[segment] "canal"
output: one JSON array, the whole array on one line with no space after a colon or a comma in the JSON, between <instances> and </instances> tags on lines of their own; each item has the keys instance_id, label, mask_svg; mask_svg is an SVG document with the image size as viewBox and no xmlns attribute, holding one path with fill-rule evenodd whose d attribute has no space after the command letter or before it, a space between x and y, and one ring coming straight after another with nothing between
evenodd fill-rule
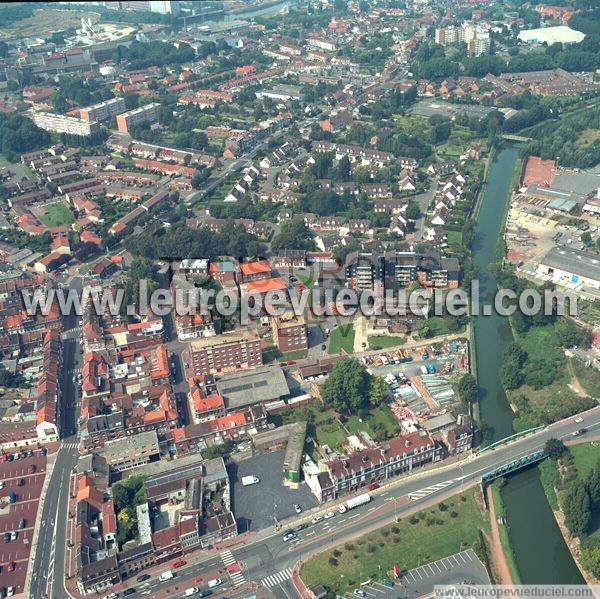
<instances>
[{"instance_id":1,"label":"canal","mask_svg":"<svg viewBox=\"0 0 600 599\"><path fill-rule=\"evenodd\" d=\"M583 579L564 541L542 488L537 467L533 467L509 478L500 492L506 509L511 544L523 584L585 584ZM479 387L479 410L481 420L488 425L494 441L511 435L513 415L500 381L500 371L503 351L513 340L507 319L493 312L490 316L480 316L475 319L474 330L477 375ZM496 281L488 269L489 264L496 260L496 252L510 195L510 189L518 156L518 146L506 145L496 155L490 168L476 224L473 257L477 266L480 289L480 306L492 299L496 288Z\"/></svg>"}]
</instances>

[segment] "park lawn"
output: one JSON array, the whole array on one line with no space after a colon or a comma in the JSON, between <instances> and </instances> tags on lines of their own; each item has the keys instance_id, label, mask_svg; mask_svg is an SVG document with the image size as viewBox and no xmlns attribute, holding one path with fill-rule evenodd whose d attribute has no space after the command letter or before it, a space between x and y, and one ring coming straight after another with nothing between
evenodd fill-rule
<instances>
[{"instance_id":1,"label":"park lawn","mask_svg":"<svg viewBox=\"0 0 600 599\"><path fill-rule=\"evenodd\" d=\"M346 441L347 437L347 433L333 410L325 408L320 402L315 400L307 404L278 412L269 416L270 420L278 427L284 425L300 421L308 421L307 433L309 437L313 437L318 444L327 444L333 449L341 447Z\"/></svg>"},{"instance_id":2,"label":"park lawn","mask_svg":"<svg viewBox=\"0 0 600 599\"><path fill-rule=\"evenodd\" d=\"M406 341L406 337L396 336L376 335L374 336L369 336L368 339L369 349L381 349L403 345Z\"/></svg>"},{"instance_id":3,"label":"park lawn","mask_svg":"<svg viewBox=\"0 0 600 599\"><path fill-rule=\"evenodd\" d=\"M549 459L547 459L538 464L538 468L540 472L540 479L550 506L553 510L559 509L558 497L555 489L558 489L560 484L560 480L555 462Z\"/></svg>"},{"instance_id":4,"label":"park lawn","mask_svg":"<svg viewBox=\"0 0 600 599\"><path fill-rule=\"evenodd\" d=\"M445 233L447 237L447 243L450 245L460 245L462 242L462 233L459 231L455 231L447 230L449 231L445 231Z\"/></svg>"},{"instance_id":5,"label":"park lawn","mask_svg":"<svg viewBox=\"0 0 600 599\"><path fill-rule=\"evenodd\" d=\"M569 386L571 374L568 370L563 350L559 347L554 324L540 327L534 327L524 333L518 335L517 341L528 354L528 361L542 361L557 369L558 376L551 384L536 390L526 384L514 390L507 391L507 396L518 412L514 422L514 427L516 431L524 430L531 427L566 418L591 407L595 402L588 398L578 396Z\"/></svg>"},{"instance_id":6,"label":"park lawn","mask_svg":"<svg viewBox=\"0 0 600 599\"><path fill-rule=\"evenodd\" d=\"M298 279L309 289L312 289L315 283L314 279L308 276L304 275L298 275Z\"/></svg>"},{"instance_id":7,"label":"park lawn","mask_svg":"<svg viewBox=\"0 0 600 599\"><path fill-rule=\"evenodd\" d=\"M589 473L600 459L600 442L591 441L593 442L582 443L570 446L569 448L570 452L573 457L573 462L578 474L578 478L585 479Z\"/></svg>"},{"instance_id":8,"label":"park lawn","mask_svg":"<svg viewBox=\"0 0 600 599\"><path fill-rule=\"evenodd\" d=\"M364 430L373 438L378 441L386 439L396 435L400 432L400 425L387 404L385 404L368 410L368 415L360 421L359 416L355 415L350 416L346 422L347 428L354 434Z\"/></svg>"},{"instance_id":9,"label":"park lawn","mask_svg":"<svg viewBox=\"0 0 600 599\"><path fill-rule=\"evenodd\" d=\"M596 369L588 366L581 360L573 357L569 362L572 371L582 387L588 395L597 399L600 398L600 372Z\"/></svg>"},{"instance_id":10,"label":"park lawn","mask_svg":"<svg viewBox=\"0 0 600 599\"><path fill-rule=\"evenodd\" d=\"M71 212L67 206L61 202L55 202L57 203L50 204L44 207L46 214L40 217L40 220L49 227L54 227L62 225L68 225L75 221Z\"/></svg>"},{"instance_id":11,"label":"park lawn","mask_svg":"<svg viewBox=\"0 0 600 599\"><path fill-rule=\"evenodd\" d=\"M303 565L300 573L303 580L309 587L322 584L330 591L341 595L359 586L360 582L385 578L396 563L401 570L408 570L458 552L474 545L479 536L479 530L488 526L471 490L459 495L455 495L444 502L445 512L439 509L442 504L420 511L414 516L384 527L317 555Z\"/></svg>"},{"instance_id":12,"label":"park lawn","mask_svg":"<svg viewBox=\"0 0 600 599\"><path fill-rule=\"evenodd\" d=\"M512 424L517 432L533 427L566 418L591 407L595 402L587 398L580 397L568 387L567 382L562 378L549 385L536 390L526 384L514 390L507 390L507 396L510 403L517 408L517 416Z\"/></svg>"},{"instance_id":13,"label":"park lawn","mask_svg":"<svg viewBox=\"0 0 600 599\"><path fill-rule=\"evenodd\" d=\"M328 353L331 354L337 354L344 350L349 354L353 354L355 331L352 323L347 323L349 324L340 325L331 332Z\"/></svg>"},{"instance_id":14,"label":"park lawn","mask_svg":"<svg viewBox=\"0 0 600 599\"><path fill-rule=\"evenodd\" d=\"M442 317L434 316L427 319L427 322L434 337L437 336L446 335L450 333L450 331L446 323Z\"/></svg>"},{"instance_id":15,"label":"park lawn","mask_svg":"<svg viewBox=\"0 0 600 599\"><path fill-rule=\"evenodd\" d=\"M283 353L280 358L278 358L279 361L300 360L306 358L308 354L308 349L302 349L300 350L296 350Z\"/></svg>"}]
</instances>

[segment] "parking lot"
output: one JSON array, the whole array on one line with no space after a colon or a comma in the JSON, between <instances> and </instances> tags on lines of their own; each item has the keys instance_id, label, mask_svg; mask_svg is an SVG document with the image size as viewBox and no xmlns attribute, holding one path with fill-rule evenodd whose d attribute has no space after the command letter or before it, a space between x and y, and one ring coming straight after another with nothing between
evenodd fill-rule
<instances>
[{"instance_id":1,"label":"parking lot","mask_svg":"<svg viewBox=\"0 0 600 599\"><path fill-rule=\"evenodd\" d=\"M46 457L40 455L37 449L32 457L26 457L10 462L0 462L0 480L3 484L0 494L3 506L0 510L0 588L6 589L11 586L15 588L15 593L21 593L24 585L38 506L46 471ZM4 535L13 531L17 533L17 539L6 542ZM8 496L11 491L17 496L14 504L8 504ZM19 528L19 524L22 519L23 528ZM29 472L35 468L35 473Z\"/></svg>"},{"instance_id":2,"label":"parking lot","mask_svg":"<svg viewBox=\"0 0 600 599\"><path fill-rule=\"evenodd\" d=\"M399 582L392 588L377 582L370 585L365 585L361 587L366 597L371 597L396 599L402 597L419 597L433 594L434 586L441 585L458 585L462 584L477 585L490 585L490 580L488 574L483 564L471 548L461 552L424 565L402 574ZM352 597L356 598L356 594L346 593L347 598Z\"/></svg>"},{"instance_id":3,"label":"parking lot","mask_svg":"<svg viewBox=\"0 0 600 599\"><path fill-rule=\"evenodd\" d=\"M249 530L259 530L296 515L293 504L298 504L304 511L317 506L318 502L305 484L301 485L299 489L292 489L283 485L283 463L285 452L283 450L257 456L237 463L229 464L227 468L229 473L232 486L232 505L240 533ZM242 477L252 475L258 477L260 482L253 485L243 486L241 482Z\"/></svg>"}]
</instances>

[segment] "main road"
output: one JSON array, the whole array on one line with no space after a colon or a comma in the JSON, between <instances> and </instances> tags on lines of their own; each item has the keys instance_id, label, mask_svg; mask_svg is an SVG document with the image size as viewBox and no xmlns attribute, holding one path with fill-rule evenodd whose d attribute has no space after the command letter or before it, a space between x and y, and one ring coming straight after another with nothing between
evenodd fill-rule
<instances>
[{"instance_id":1,"label":"main road","mask_svg":"<svg viewBox=\"0 0 600 599\"><path fill-rule=\"evenodd\" d=\"M544 448L545 443L549 438L583 441L600 436L600 406L580 415L584 423L576 423L574 417L561 421L530 435L450 464L441 463L439 467L416 472L412 475L390 481L372 494L374 499L368 504L340 515L334 507L335 517L312 525L310 521L315 515L314 511L295 520L282 523L282 529L277 532L271 529L257 532L251 539L230 549L234 559L243 565L244 580L267 585L275 596L284 599L297 596L290 579L291 569L300 561L329 547L361 534L366 530L386 524L398 517L404 517L427 502L437 501L443 496L460 492L479 483L483 474L508 462ZM131 583L138 591L130 597L164 596L167 589L176 596L188 587L201 585L224 566L221 556L212 556L177 570L175 580L161 583L156 577L142 584ZM301 522L309 525L298 534L298 541L290 543L282 540L282 530L296 528ZM221 574L224 583L221 594L231 596L233 588L226 575ZM586 431L576 437L571 434L583 427ZM332 505L322 507L321 512L332 510ZM198 577L203 578L202 584L193 581Z\"/></svg>"},{"instance_id":2,"label":"main road","mask_svg":"<svg viewBox=\"0 0 600 599\"><path fill-rule=\"evenodd\" d=\"M80 342L80 332L77 326L77 315L73 313L65 317L65 332L62 337L62 350L63 362L61 388L62 396L60 415L61 419L60 427L63 438L59 449L55 456L49 481L46 481L41 512L37 520L38 534L34 549L35 557L28 573L29 587L28 596L36 599L45 597L62 599L68 595L64 587L64 570L66 547L66 531L71 473L77 462L77 422L80 406L78 400L78 393L74 379L75 373L81 365ZM70 281L70 287L81 290L81 278L76 277Z\"/></svg>"}]
</instances>

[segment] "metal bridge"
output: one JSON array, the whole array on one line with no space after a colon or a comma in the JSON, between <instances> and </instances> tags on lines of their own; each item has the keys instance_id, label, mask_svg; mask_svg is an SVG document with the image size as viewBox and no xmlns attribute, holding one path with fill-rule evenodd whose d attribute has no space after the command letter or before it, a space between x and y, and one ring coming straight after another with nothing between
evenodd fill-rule
<instances>
[{"instance_id":1,"label":"metal bridge","mask_svg":"<svg viewBox=\"0 0 600 599\"><path fill-rule=\"evenodd\" d=\"M543 460L548 456L545 450L541 450L522 457L520 459L514 460L486 473L482 477L482 484L490 483L490 482L497 478L505 476L528 466Z\"/></svg>"}]
</instances>

